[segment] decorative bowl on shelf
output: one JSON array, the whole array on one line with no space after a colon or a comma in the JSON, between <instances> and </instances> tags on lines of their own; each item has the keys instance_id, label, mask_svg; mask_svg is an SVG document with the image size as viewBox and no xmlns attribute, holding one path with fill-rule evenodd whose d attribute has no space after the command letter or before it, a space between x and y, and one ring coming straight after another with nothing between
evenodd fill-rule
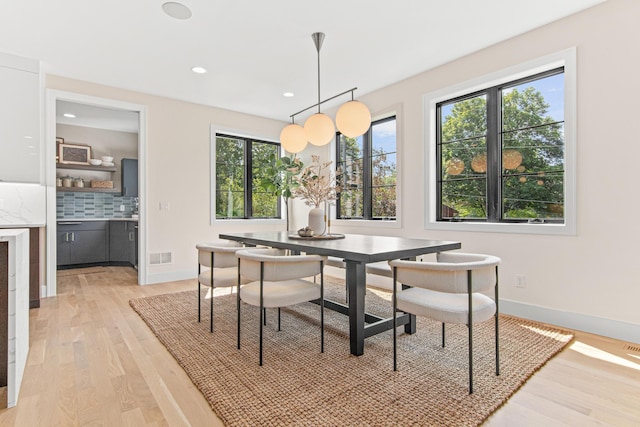
<instances>
[{"instance_id":1,"label":"decorative bowl on shelf","mask_svg":"<svg viewBox=\"0 0 640 427\"><path fill-rule=\"evenodd\" d=\"M109 163L113 162L113 159L115 159L111 156L102 156L101 158L102 162Z\"/></svg>"},{"instance_id":2,"label":"decorative bowl on shelf","mask_svg":"<svg viewBox=\"0 0 640 427\"><path fill-rule=\"evenodd\" d=\"M102 164L102 160L98 159L90 159L89 162L91 165L98 166Z\"/></svg>"}]
</instances>

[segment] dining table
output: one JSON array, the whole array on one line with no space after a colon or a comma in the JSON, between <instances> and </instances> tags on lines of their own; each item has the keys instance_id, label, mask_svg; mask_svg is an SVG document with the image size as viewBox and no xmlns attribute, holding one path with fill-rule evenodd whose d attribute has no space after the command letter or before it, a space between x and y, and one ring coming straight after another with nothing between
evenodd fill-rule
<instances>
[{"instance_id":1,"label":"dining table","mask_svg":"<svg viewBox=\"0 0 640 427\"><path fill-rule=\"evenodd\" d=\"M390 236L355 234L336 234L304 238L286 231L267 231L265 232L240 232L220 233L218 238L240 242L249 246L265 246L290 250L296 253L302 252L340 258L344 261L346 270L345 278L348 298L347 305L325 299L325 307L348 315L349 325L350 353L357 356L364 354L365 338L393 328L393 318L384 318L365 312L366 274L366 264L397 259L414 259L422 255L458 249L462 248L460 242ZM415 333L415 315L402 314L397 317L398 325L404 325L406 333Z\"/></svg>"}]
</instances>

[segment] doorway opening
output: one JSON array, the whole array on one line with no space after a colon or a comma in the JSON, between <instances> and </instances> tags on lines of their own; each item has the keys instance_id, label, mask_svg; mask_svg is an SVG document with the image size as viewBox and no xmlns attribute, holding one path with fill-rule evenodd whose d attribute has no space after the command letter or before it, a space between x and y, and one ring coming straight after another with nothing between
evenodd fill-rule
<instances>
[{"instance_id":1,"label":"doorway opening","mask_svg":"<svg viewBox=\"0 0 640 427\"><path fill-rule=\"evenodd\" d=\"M146 106L69 92L47 90L45 162L47 194L46 286L41 293L44 297L57 295L56 271L59 263L92 262L87 256L97 256L96 260L103 260L104 255L87 254L83 249L77 252L78 258L71 257L67 251L70 245L60 245L63 226L59 222L81 222L85 224L102 219L136 221L136 240L130 264L137 266L138 285L147 284L146 239ZM133 172L138 189L132 194L130 185L125 182L125 173L121 174L123 164L131 165L130 160L137 160L137 171ZM64 160L64 154L79 155L82 159ZM92 232L92 236L104 236L108 243L108 235ZM67 239L72 240L76 235L67 231ZM108 246L105 261L109 261ZM74 160L87 163L78 165ZM96 166L97 161L107 162Z\"/></svg>"}]
</instances>

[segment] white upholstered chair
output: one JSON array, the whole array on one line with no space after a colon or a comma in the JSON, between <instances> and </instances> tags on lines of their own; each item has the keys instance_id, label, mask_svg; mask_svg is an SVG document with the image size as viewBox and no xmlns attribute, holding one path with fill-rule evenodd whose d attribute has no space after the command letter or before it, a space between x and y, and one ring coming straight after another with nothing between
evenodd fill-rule
<instances>
[{"instance_id":1,"label":"white upholstered chair","mask_svg":"<svg viewBox=\"0 0 640 427\"><path fill-rule=\"evenodd\" d=\"M238 281L237 261L236 252L244 247L240 243L226 240L221 240L210 243L201 243L196 245L198 252L198 322L201 322L201 289L203 285L210 289L210 331L213 332L213 292L215 288L222 287L232 287L237 285Z\"/></svg>"},{"instance_id":2,"label":"white upholstered chair","mask_svg":"<svg viewBox=\"0 0 640 427\"><path fill-rule=\"evenodd\" d=\"M494 317L495 325L495 348L496 376L499 372L498 267L501 258L489 255L445 252L437 254L437 262L426 262L395 260L388 262L393 271L393 292L392 301L394 313L398 310L442 322L442 346L445 346L445 323L464 324L468 325L469 359L469 393L473 393L473 324L486 321ZM396 316L394 316L393 341L393 358L394 370L397 370L397 353ZM407 290L398 289L399 284L410 286ZM494 292L493 299L483 293L490 291Z\"/></svg>"},{"instance_id":3,"label":"white upholstered chair","mask_svg":"<svg viewBox=\"0 0 640 427\"><path fill-rule=\"evenodd\" d=\"M327 257L316 255L298 255L286 256L286 251L279 249L245 249L237 252L239 276L242 280L250 282L241 286L238 298L246 303L260 308L259 334L260 338L260 353L259 362L262 366L263 356L263 329L265 308L278 308L278 330L280 330L280 308L314 300L320 300L321 349L324 353L324 282L323 267ZM240 304L238 304L238 327L237 344L240 349ZM304 279L320 275L320 284Z\"/></svg>"}]
</instances>

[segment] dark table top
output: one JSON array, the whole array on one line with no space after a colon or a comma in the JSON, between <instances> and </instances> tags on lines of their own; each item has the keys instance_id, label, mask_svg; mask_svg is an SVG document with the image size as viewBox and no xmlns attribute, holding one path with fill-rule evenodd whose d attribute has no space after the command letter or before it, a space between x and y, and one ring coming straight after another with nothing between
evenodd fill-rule
<instances>
[{"instance_id":1,"label":"dark table top","mask_svg":"<svg viewBox=\"0 0 640 427\"><path fill-rule=\"evenodd\" d=\"M295 250L322 255L339 257L348 260L369 263L394 259L415 257L424 254L457 249L461 248L461 242L386 236L351 234L346 234L344 239L329 240L325 239L304 240L292 239L288 237L289 233L285 231L276 232L222 233L218 236L222 239L232 240L257 245L263 245Z\"/></svg>"}]
</instances>

